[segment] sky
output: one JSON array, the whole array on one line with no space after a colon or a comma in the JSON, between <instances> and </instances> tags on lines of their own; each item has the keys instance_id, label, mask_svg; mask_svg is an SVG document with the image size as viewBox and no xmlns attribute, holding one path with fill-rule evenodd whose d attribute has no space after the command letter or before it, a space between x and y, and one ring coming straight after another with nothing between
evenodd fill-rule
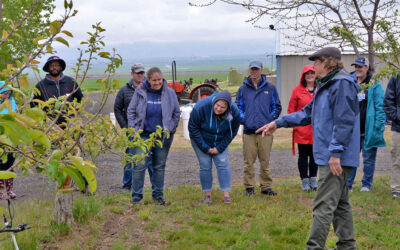
<instances>
[{"instance_id":1,"label":"sky","mask_svg":"<svg viewBox=\"0 0 400 250\"><path fill-rule=\"evenodd\" d=\"M105 40L106 45L124 49L137 46L137 52L145 51L142 56L149 55L153 51L161 56L170 56L171 54L179 56L207 56L219 54L224 55L257 54L272 53L275 47L275 32L270 30L264 30L254 27L246 21L253 14L243 7L218 3L208 7L190 7L187 0L74 0L74 8L78 10L78 15L70 19L64 28L74 34L74 39L67 39L72 47L77 46L79 42L87 38L86 32L90 30L92 24L101 21L102 27L106 29ZM56 0L56 11L53 17L58 18L63 12L63 6L64 0ZM208 0L192 0L198 3Z\"/></svg>"}]
</instances>

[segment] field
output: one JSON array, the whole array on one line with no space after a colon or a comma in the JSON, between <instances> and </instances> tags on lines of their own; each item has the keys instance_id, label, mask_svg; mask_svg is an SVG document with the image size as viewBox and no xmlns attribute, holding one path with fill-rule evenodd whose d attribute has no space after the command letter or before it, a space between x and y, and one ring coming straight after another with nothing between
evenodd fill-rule
<instances>
[{"instance_id":1,"label":"field","mask_svg":"<svg viewBox=\"0 0 400 250\"><path fill-rule=\"evenodd\" d=\"M71 226L52 223L53 202L34 201L17 206L15 223L29 222L33 229L17 234L17 240L21 249L202 249L228 248L235 249L304 249L312 218L312 200L315 193L304 193L300 191L294 178L279 178L276 188L281 195L274 197L266 197L258 193L251 198L245 196L241 187L234 185L232 195L233 201L231 205L224 204L220 192L213 196L214 202L210 205L201 203L202 193L199 186L178 186L166 189L167 206L156 205L150 198L150 190L146 189L144 205L130 206L130 193L98 195L91 197L82 196L75 199L73 211L76 224ZM373 192L364 194L356 190L350 195L353 208L357 245L359 249L397 249L400 244L400 202L388 196L389 177L380 176L375 179ZM13 249L10 235L2 234L0 238L0 249ZM327 244L327 248L334 247L337 239L331 228Z\"/></svg>"},{"instance_id":2,"label":"field","mask_svg":"<svg viewBox=\"0 0 400 250\"><path fill-rule=\"evenodd\" d=\"M240 137L236 138L230 148L231 152L233 188L231 205L227 205L222 202L222 194L218 191L213 192L213 204L207 205L202 203L202 194L200 186L192 183L199 183L190 142L184 139L180 125L176 134L171 153L171 157L166 182L171 186L165 189L165 196L168 202L167 206L158 206L151 200L151 188L145 189L144 205L130 206L130 193L114 189L99 193L94 196L84 196L79 193L74 194L73 212L76 225L69 226L52 222L54 203L51 201L53 194L47 190L44 199L28 199L35 195L29 193L27 199L17 200L14 226L27 222L33 228L16 235L20 249L205 249L303 249L307 238L312 218L312 201L315 193L302 193L294 164L296 158L290 155L290 129L279 129L274 138L274 150L271 160L281 162L281 166L273 163L273 172L278 172L280 176L287 176L281 172L290 159L292 171L296 177L274 177L274 189L280 194L276 197L265 197L257 191L255 196L251 198L245 196L241 182L241 160L233 160L234 156L240 157L241 142ZM359 193L360 174L356 177L357 186L350 195L353 208L357 245L359 249L397 249L400 242L398 236L400 232L400 200L392 199L390 195L390 180L386 170L375 178L373 189L370 193ZM115 159L109 162L109 171L99 166L99 176L117 175L118 186L121 174L116 171L118 163ZM378 158L377 170L388 164L386 158L391 157L388 149L381 149ZM10 235L3 233L0 237L0 249L13 249ZM32 188L34 183L28 178L17 178L17 181L22 181L29 187L29 192L40 192L45 187ZM337 239L331 229L326 247L334 247ZM192 166L174 168L175 165L188 164L189 160L181 162L184 157L191 157ZM385 135L387 142L391 132L386 129ZM182 176L186 176L187 185L182 185ZM105 180L98 177L100 186ZM3 201L0 205L5 208L7 204Z\"/></svg>"}]
</instances>

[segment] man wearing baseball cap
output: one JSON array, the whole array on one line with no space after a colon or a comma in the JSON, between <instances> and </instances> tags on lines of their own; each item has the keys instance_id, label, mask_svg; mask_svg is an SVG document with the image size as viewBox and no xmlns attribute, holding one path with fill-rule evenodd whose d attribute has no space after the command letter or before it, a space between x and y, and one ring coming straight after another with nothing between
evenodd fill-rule
<instances>
[{"instance_id":1,"label":"man wearing baseball cap","mask_svg":"<svg viewBox=\"0 0 400 250\"><path fill-rule=\"evenodd\" d=\"M133 95L137 86L138 86L144 81L145 77L145 69L142 63L135 63L131 68L131 74L132 78L126 85L121 88L117 94L114 105L114 112L118 123L121 128L128 128L127 110ZM123 184L122 188L127 189L131 189L132 183L132 164L128 162L124 168L123 180ZM133 149L129 148L125 151L128 154L133 152ZM148 171L151 179L152 174L152 170L150 165Z\"/></svg>"},{"instance_id":2,"label":"man wearing baseball cap","mask_svg":"<svg viewBox=\"0 0 400 250\"><path fill-rule=\"evenodd\" d=\"M81 90L73 78L62 74L66 67L66 64L64 60L57 56L50 56L47 61L43 67L43 71L47 72L45 78L38 82L36 86L40 93L34 95L33 100L33 105L36 105L34 101L36 99L46 101L51 98L56 98L63 96L68 96L68 102L72 102L75 98L80 103L83 96ZM64 116L60 116L56 122L60 125L66 121ZM51 117L55 118L58 115L52 114L47 114Z\"/></svg>"},{"instance_id":3,"label":"man wearing baseball cap","mask_svg":"<svg viewBox=\"0 0 400 250\"><path fill-rule=\"evenodd\" d=\"M326 240L332 223L338 239L337 244L337 249L356 249L352 211L348 195L349 190L347 185L347 181L351 171L359 165L360 133L359 108L357 96L360 88L353 77L343 69L344 67L341 61L341 53L339 49L332 47L327 47L319 50L310 56L309 60L314 61L314 67L319 87L312 101L301 110L297 112L288 114L264 126L256 131L269 136L279 127L292 127L312 124L314 139L313 156L318 167L319 177L319 183L314 200L313 211L313 221L306 249L325 249Z\"/></svg>"},{"instance_id":4,"label":"man wearing baseball cap","mask_svg":"<svg viewBox=\"0 0 400 250\"><path fill-rule=\"evenodd\" d=\"M361 88L361 90L358 94L358 98L360 111L360 151L362 151L363 161L363 174L361 192L369 192L372 186L376 160L377 148L386 146L383 134L384 133L386 116L383 107L384 91L379 81L371 82L372 73L369 69L369 62L367 58L363 57L358 57L352 65L356 69L351 74L357 81ZM352 190L352 186L356 175L357 169L354 167L348 179L349 190Z\"/></svg>"},{"instance_id":5,"label":"man wearing baseball cap","mask_svg":"<svg viewBox=\"0 0 400 250\"><path fill-rule=\"evenodd\" d=\"M273 136L262 137L260 133L256 133L256 130L265 124L270 122L278 118L281 112L281 106L277 90L273 84L266 80L266 76L262 74L263 70L263 64L259 61L252 61L249 65L249 76L245 79L243 84L239 89L236 99L236 103L239 109L241 118L241 122L244 126L243 139L244 175L244 183L246 195L253 196L256 184L254 168L254 164L258 157L260 164L259 182L261 190L261 194L275 196L277 193L271 188L272 182L269 165L271 146L272 148Z\"/></svg>"}]
</instances>

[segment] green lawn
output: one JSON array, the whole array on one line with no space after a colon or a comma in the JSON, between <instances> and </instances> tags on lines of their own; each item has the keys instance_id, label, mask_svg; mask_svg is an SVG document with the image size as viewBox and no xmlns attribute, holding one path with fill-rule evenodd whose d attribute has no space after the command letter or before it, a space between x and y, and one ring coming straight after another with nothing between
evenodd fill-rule
<instances>
[{"instance_id":1,"label":"green lawn","mask_svg":"<svg viewBox=\"0 0 400 250\"><path fill-rule=\"evenodd\" d=\"M166 189L165 196L168 201L168 206L157 206L151 199L151 190L145 190L144 205L130 206L130 193L100 195L76 198L74 202L74 217L76 222L74 226L59 225L52 223L53 202L34 201L16 206L16 218L14 224L25 222L31 224L32 229L17 234L17 240L21 249L95 249L99 248L108 249L225 249L304 249L312 218L312 200L315 193L302 193L298 178L275 178L274 187L280 194L276 197L266 197L257 192L255 196L250 198L245 196L242 185L234 185L232 195L233 204L227 205L222 202L222 194L218 191L214 191L213 204L209 205L201 203L203 195L199 186L179 186ZM397 249L400 245L400 199L393 199L390 195L389 176L377 176L371 193L359 193L359 180L354 192L350 194L353 208L357 245L359 249ZM0 249L13 249L10 235L2 234L0 238ZM327 243L328 248L334 247L337 239L331 229Z\"/></svg>"}]
</instances>

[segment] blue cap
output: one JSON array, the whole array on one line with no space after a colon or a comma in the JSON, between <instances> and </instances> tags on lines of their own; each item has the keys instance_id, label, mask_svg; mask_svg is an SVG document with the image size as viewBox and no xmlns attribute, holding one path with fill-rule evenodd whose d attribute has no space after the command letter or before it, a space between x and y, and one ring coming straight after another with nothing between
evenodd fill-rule
<instances>
[{"instance_id":1,"label":"blue cap","mask_svg":"<svg viewBox=\"0 0 400 250\"><path fill-rule=\"evenodd\" d=\"M363 57L358 57L353 64L350 65L352 66L357 65L362 67L365 66L369 66L369 60L367 58Z\"/></svg>"},{"instance_id":2,"label":"blue cap","mask_svg":"<svg viewBox=\"0 0 400 250\"><path fill-rule=\"evenodd\" d=\"M263 67L262 62L258 61L252 61L251 63L250 61L249 68L255 68L262 69Z\"/></svg>"}]
</instances>

